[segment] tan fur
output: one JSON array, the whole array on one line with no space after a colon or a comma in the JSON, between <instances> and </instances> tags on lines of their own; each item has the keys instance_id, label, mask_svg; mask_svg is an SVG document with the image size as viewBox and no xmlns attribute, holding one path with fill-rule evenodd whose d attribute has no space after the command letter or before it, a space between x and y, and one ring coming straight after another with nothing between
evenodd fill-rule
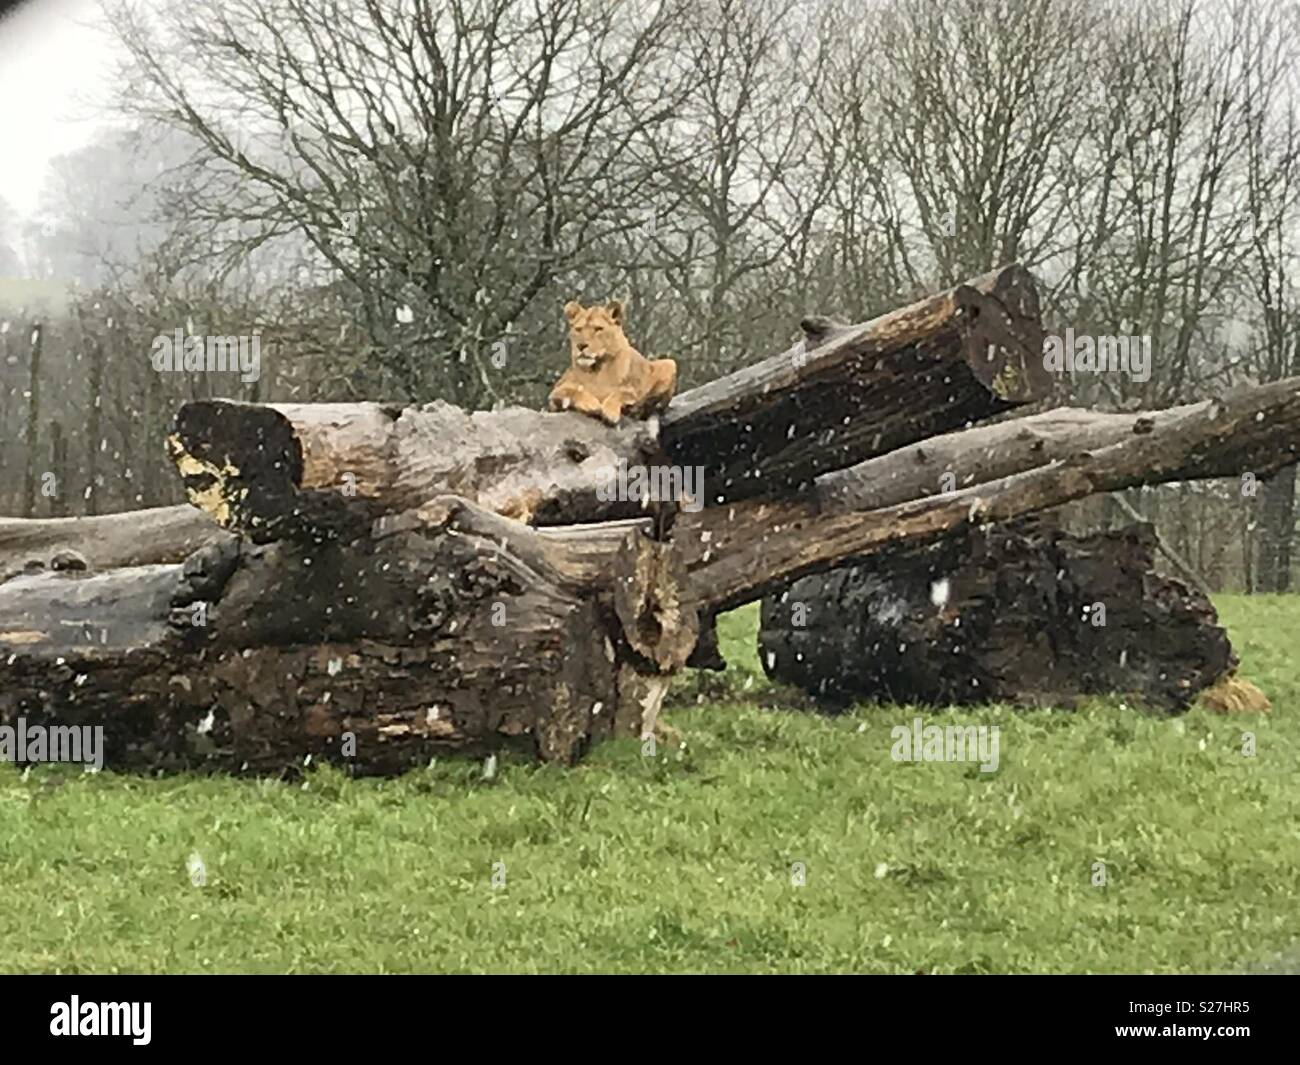
<instances>
[{"instance_id":1,"label":"tan fur","mask_svg":"<svg viewBox=\"0 0 1300 1065\"><path fill-rule=\"evenodd\" d=\"M584 308L572 300L563 307L570 326L571 363L551 392L548 404L553 411L573 409L615 425L625 415L643 419L664 409L672 398L676 383L676 362L670 359L648 360L630 344L623 330L624 308L622 301L612 300L604 305Z\"/></svg>"},{"instance_id":2,"label":"tan fur","mask_svg":"<svg viewBox=\"0 0 1300 1065\"><path fill-rule=\"evenodd\" d=\"M1265 694L1253 683L1229 674L1201 693L1198 699L1198 705L1213 712L1228 714L1233 713L1268 713L1271 709L1271 703Z\"/></svg>"}]
</instances>

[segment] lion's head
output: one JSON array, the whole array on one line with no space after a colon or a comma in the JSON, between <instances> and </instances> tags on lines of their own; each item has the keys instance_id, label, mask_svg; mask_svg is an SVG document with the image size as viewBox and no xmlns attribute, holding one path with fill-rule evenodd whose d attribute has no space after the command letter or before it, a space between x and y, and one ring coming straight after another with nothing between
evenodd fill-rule
<instances>
[{"instance_id":1,"label":"lion's head","mask_svg":"<svg viewBox=\"0 0 1300 1065\"><path fill-rule=\"evenodd\" d=\"M605 304L584 309L576 300L565 304L564 311L570 326L571 357L573 366L586 370L596 369L606 360L627 352L632 347L623 330L625 308L621 300L611 300Z\"/></svg>"}]
</instances>

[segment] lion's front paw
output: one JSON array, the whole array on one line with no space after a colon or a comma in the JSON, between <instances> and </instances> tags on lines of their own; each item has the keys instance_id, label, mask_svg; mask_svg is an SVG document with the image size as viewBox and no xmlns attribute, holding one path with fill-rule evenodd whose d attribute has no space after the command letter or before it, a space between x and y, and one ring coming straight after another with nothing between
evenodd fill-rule
<instances>
[{"instance_id":1,"label":"lion's front paw","mask_svg":"<svg viewBox=\"0 0 1300 1065\"><path fill-rule=\"evenodd\" d=\"M601 417L604 422L611 426L617 426L621 420L622 414L622 407L620 399L611 395L601 406Z\"/></svg>"}]
</instances>

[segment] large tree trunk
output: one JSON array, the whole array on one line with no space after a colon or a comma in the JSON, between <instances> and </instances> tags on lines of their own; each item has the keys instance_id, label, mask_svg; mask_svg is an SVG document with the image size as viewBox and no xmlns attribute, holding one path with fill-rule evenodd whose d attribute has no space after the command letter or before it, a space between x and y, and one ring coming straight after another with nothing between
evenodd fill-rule
<instances>
[{"instance_id":1,"label":"large tree trunk","mask_svg":"<svg viewBox=\"0 0 1300 1065\"><path fill-rule=\"evenodd\" d=\"M476 752L514 745L547 760L573 761L591 741L611 735L641 735L652 728L671 672L681 668L696 639L697 619L682 593L683 571L671 547L647 540L634 528L596 530L579 544L564 536L546 537L454 497L442 497L419 509L378 522L369 536L349 543L284 540L262 546L231 539L202 548L182 565L134 567L103 574L62 573L23 575L0 586L1 723L104 725L110 765L175 767L205 763L259 770L288 768L310 756L340 761L362 772L391 772L447 751Z\"/></svg>"},{"instance_id":2,"label":"large tree trunk","mask_svg":"<svg viewBox=\"0 0 1300 1065\"><path fill-rule=\"evenodd\" d=\"M461 495L493 511L538 524L562 524L630 516L638 510L636 500L598 500L602 472L624 464L703 468L704 504L779 492L833 470L1043 396L1049 384L1041 360L1041 330L1033 284L1022 269L1013 265L859 326L805 325L806 337L790 350L674 399L661 424L626 422L612 430L577 413L545 414L517 408L469 414L442 402L417 409L370 404L263 405L204 400L183 405L168 443L192 503L225 527L259 539L276 538L281 523L305 522L333 530L343 511L367 516L404 511L428 499L433 490Z\"/></svg>"},{"instance_id":3,"label":"large tree trunk","mask_svg":"<svg viewBox=\"0 0 1300 1065\"><path fill-rule=\"evenodd\" d=\"M629 420L614 429L577 414L548 414L515 407L493 412L466 412L440 401L416 409L370 404L259 405L212 399L183 404L168 444L191 503L222 526L263 542L310 528L346 536L346 526L416 507L438 494L456 494L503 515L531 522L542 509L553 520L593 520L619 516L617 506L600 507L595 490L602 474L621 461L633 466L654 461L658 453L654 425Z\"/></svg>"},{"instance_id":4,"label":"large tree trunk","mask_svg":"<svg viewBox=\"0 0 1300 1065\"><path fill-rule=\"evenodd\" d=\"M0 518L0 582L26 569L58 568L64 564L58 556L77 554L84 563L94 570L180 561L207 542L232 539L231 534L216 526L208 516L188 505L170 507L84 518L30 519Z\"/></svg>"},{"instance_id":5,"label":"large tree trunk","mask_svg":"<svg viewBox=\"0 0 1300 1065\"><path fill-rule=\"evenodd\" d=\"M1300 378L1240 389L1222 398L1162 411L1126 415L1060 410L948 434L818 479L811 493L769 500L749 500L680 517L674 530L707 614L749 602L801 576L889 550L916 546L982 526L1005 522L1090 495L1148 484L1251 473L1260 478L1300 459Z\"/></svg>"},{"instance_id":6,"label":"large tree trunk","mask_svg":"<svg viewBox=\"0 0 1300 1065\"><path fill-rule=\"evenodd\" d=\"M758 652L768 675L801 688L833 706L857 700L959 705L991 702L1067 707L1086 694L1121 693L1170 712L1184 709L1197 693L1228 673L1237 664L1211 603L1200 591L1154 572L1155 536L1149 524L1080 538L1042 522L1030 521L969 532L916 551L888 553L857 567L844 567L797 580L784 592L764 598Z\"/></svg>"},{"instance_id":7,"label":"large tree trunk","mask_svg":"<svg viewBox=\"0 0 1300 1065\"><path fill-rule=\"evenodd\" d=\"M1010 265L867 323L849 326L813 318L800 323L805 336L789 350L677 397L663 417L663 446L673 464L705 466L709 505L779 492L811 482L815 477L1046 396L1051 382L1042 360L1043 337L1036 291L1027 271Z\"/></svg>"}]
</instances>

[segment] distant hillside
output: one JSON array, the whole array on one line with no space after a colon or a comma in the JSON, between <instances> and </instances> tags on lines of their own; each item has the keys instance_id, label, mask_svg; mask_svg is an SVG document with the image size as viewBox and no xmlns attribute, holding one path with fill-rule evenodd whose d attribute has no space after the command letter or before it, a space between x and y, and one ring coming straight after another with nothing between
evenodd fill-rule
<instances>
[{"instance_id":1,"label":"distant hillside","mask_svg":"<svg viewBox=\"0 0 1300 1065\"><path fill-rule=\"evenodd\" d=\"M68 313L71 291L71 282L66 280L43 280L0 276L0 314L39 314L43 316L62 317Z\"/></svg>"}]
</instances>

